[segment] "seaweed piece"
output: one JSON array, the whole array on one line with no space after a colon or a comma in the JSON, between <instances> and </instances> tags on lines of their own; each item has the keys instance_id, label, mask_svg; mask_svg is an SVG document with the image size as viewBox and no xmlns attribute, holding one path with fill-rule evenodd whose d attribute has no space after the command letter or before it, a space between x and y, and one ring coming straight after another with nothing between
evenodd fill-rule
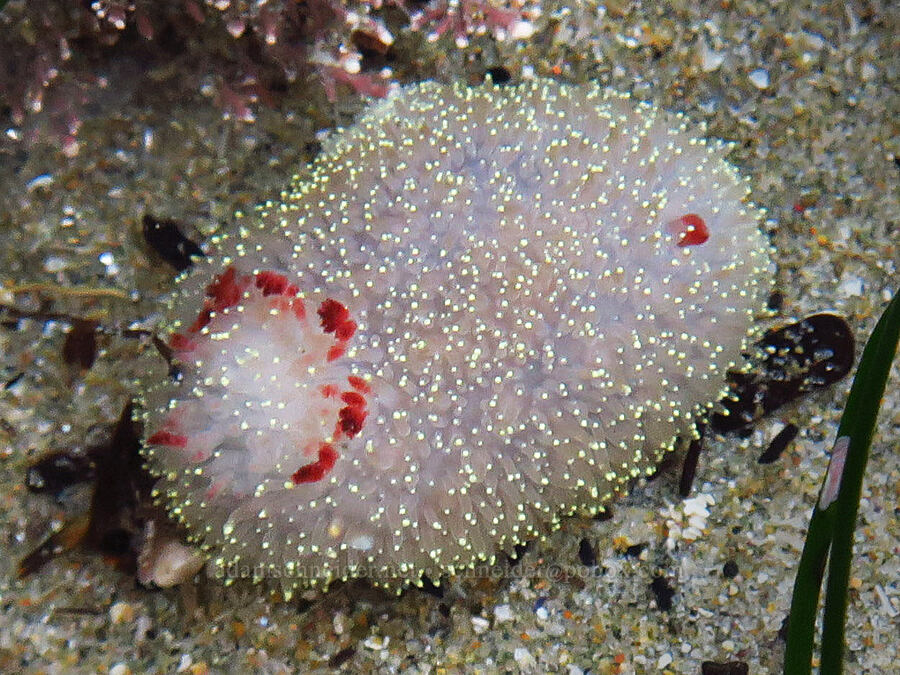
<instances>
[{"instance_id":1,"label":"seaweed piece","mask_svg":"<svg viewBox=\"0 0 900 675\"><path fill-rule=\"evenodd\" d=\"M767 464L775 462L781 455L789 444L795 439L799 432L799 428L795 425L791 423L785 425L771 441L764 452L760 456L757 461L760 464Z\"/></svg>"},{"instance_id":2,"label":"seaweed piece","mask_svg":"<svg viewBox=\"0 0 900 675\"><path fill-rule=\"evenodd\" d=\"M657 606L662 611L670 611L673 607L673 598L677 592L672 586L670 582L666 577L660 575L655 577L649 586L655 597Z\"/></svg>"},{"instance_id":3,"label":"seaweed piece","mask_svg":"<svg viewBox=\"0 0 900 675\"><path fill-rule=\"evenodd\" d=\"M166 262L180 272L184 271L193 265L193 257L203 257L204 254L200 246L184 235L181 230L181 224L174 220L159 219L147 213L142 220L142 228L143 236L148 245Z\"/></svg>"},{"instance_id":4,"label":"seaweed piece","mask_svg":"<svg viewBox=\"0 0 900 675\"><path fill-rule=\"evenodd\" d=\"M109 438L103 442L89 446L80 459L73 459L74 453L58 452L50 454L30 467L25 481L30 490L38 492L57 492L76 482L92 479L95 484L89 511L78 515L64 524L61 530L50 535L21 561L17 568L17 576L22 577L33 573L51 559L82 545L112 558L118 568L132 572L136 570L137 548L144 522L151 512L150 495L153 479L142 467L139 452L139 431L132 419L132 405L130 401L124 408Z\"/></svg>"},{"instance_id":5,"label":"seaweed piece","mask_svg":"<svg viewBox=\"0 0 900 675\"><path fill-rule=\"evenodd\" d=\"M679 497L687 498L690 494L699 461L703 448L703 442L706 425L703 421L698 421L696 427L698 434L698 438L692 439L690 443L682 464L682 472L679 481Z\"/></svg>"},{"instance_id":6,"label":"seaweed piece","mask_svg":"<svg viewBox=\"0 0 900 675\"><path fill-rule=\"evenodd\" d=\"M97 335L98 325L96 321L78 319L73 321L64 341L62 353L65 364L76 366L85 372L91 368L97 356Z\"/></svg>"},{"instance_id":7,"label":"seaweed piece","mask_svg":"<svg viewBox=\"0 0 900 675\"><path fill-rule=\"evenodd\" d=\"M68 487L76 484L93 480L95 476L95 464L88 453L80 452L66 449L49 452L40 457L27 467L25 483L29 491L36 493L45 493L58 494Z\"/></svg>"},{"instance_id":8,"label":"seaweed piece","mask_svg":"<svg viewBox=\"0 0 900 675\"><path fill-rule=\"evenodd\" d=\"M756 345L760 358L750 358L758 362L755 368L748 372L731 371L728 378L731 394L721 401L726 412L712 414L709 421L712 428L719 432L731 432L746 426L811 390L829 385L843 378L851 369L854 358L854 340L849 326L843 318L832 314L823 313L810 316L798 322L767 332Z\"/></svg>"}]
</instances>

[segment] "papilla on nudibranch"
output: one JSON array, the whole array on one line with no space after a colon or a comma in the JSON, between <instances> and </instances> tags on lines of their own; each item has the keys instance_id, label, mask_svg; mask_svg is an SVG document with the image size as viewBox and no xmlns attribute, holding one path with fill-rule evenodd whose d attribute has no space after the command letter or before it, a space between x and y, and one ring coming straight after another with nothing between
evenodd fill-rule
<instances>
[{"instance_id":1,"label":"papilla on nudibranch","mask_svg":"<svg viewBox=\"0 0 900 675\"><path fill-rule=\"evenodd\" d=\"M332 135L311 173L213 239L207 257L181 278L168 300L168 340L178 377L157 356L141 380L146 459L164 503L222 570L233 562L282 579L285 590L363 575L395 590L422 577L458 572L553 528L567 513L596 511L637 476L650 472L677 435L691 435L694 417L718 399L771 285L772 263L745 180L723 158L729 145L693 136L685 119L608 90L537 80L510 87L424 84L407 87L368 109L354 126Z\"/></svg>"}]
</instances>

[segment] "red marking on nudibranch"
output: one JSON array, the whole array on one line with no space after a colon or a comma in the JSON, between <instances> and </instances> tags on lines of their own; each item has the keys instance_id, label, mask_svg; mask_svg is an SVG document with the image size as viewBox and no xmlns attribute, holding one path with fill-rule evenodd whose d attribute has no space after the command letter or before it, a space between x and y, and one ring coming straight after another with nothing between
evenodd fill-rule
<instances>
[{"instance_id":1,"label":"red marking on nudibranch","mask_svg":"<svg viewBox=\"0 0 900 675\"><path fill-rule=\"evenodd\" d=\"M204 307L198 314L197 318L187 331L194 333L199 332L210 323L212 316L212 310L208 308Z\"/></svg>"},{"instance_id":2,"label":"red marking on nudibranch","mask_svg":"<svg viewBox=\"0 0 900 675\"><path fill-rule=\"evenodd\" d=\"M684 247L698 245L705 243L709 238L709 232L705 222L698 214L690 213L682 216L668 223L667 227L669 232L678 237L677 244L680 247Z\"/></svg>"},{"instance_id":3,"label":"red marking on nudibranch","mask_svg":"<svg viewBox=\"0 0 900 675\"><path fill-rule=\"evenodd\" d=\"M263 271L256 274L256 287L263 291L263 296L275 295L292 296L296 295L300 289L296 285L290 284L288 280L284 275L270 271Z\"/></svg>"},{"instance_id":4,"label":"red marking on nudibranch","mask_svg":"<svg viewBox=\"0 0 900 675\"><path fill-rule=\"evenodd\" d=\"M238 305L244 293L251 283L262 291L263 297L278 296L281 300L272 305L278 309L286 311L290 308L298 320L305 319L305 307L301 298L295 297L299 292L299 287L289 282L287 277L280 273L267 270L256 273L253 277L247 276L239 276L233 267L228 267L224 272L214 278L205 291L207 298L194 323L189 327L188 332L193 333L199 332L211 322L213 314ZM176 347L173 343L172 347L178 351L188 351L188 349Z\"/></svg>"},{"instance_id":5,"label":"red marking on nudibranch","mask_svg":"<svg viewBox=\"0 0 900 675\"><path fill-rule=\"evenodd\" d=\"M335 432L336 436L342 432L351 438L358 434L361 430L363 426L368 413L365 408L366 404L365 398L357 392L344 392L341 396L341 400L348 405L340 409L338 427Z\"/></svg>"},{"instance_id":6,"label":"red marking on nudibranch","mask_svg":"<svg viewBox=\"0 0 900 675\"><path fill-rule=\"evenodd\" d=\"M335 330L335 334L338 340L345 341L349 340L355 332L357 325L354 321L348 319L339 324Z\"/></svg>"},{"instance_id":7,"label":"red marking on nudibranch","mask_svg":"<svg viewBox=\"0 0 900 675\"><path fill-rule=\"evenodd\" d=\"M222 311L228 308L236 306L240 301L244 291L249 282L247 278L238 278L233 267L228 267L225 272L216 276L206 288L206 294L207 298L194 323L189 327L188 332L194 333L199 332L211 322L213 313Z\"/></svg>"},{"instance_id":8,"label":"red marking on nudibranch","mask_svg":"<svg viewBox=\"0 0 900 675\"><path fill-rule=\"evenodd\" d=\"M173 447L183 448L187 446L188 440L186 436L166 431L160 431L153 434L147 438L147 443L153 445L161 445Z\"/></svg>"},{"instance_id":9,"label":"red marking on nudibranch","mask_svg":"<svg viewBox=\"0 0 900 675\"><path fill-rule=\"evenodd\" d=\"M196 346L196 345L192 339L180 333L173 333L169 339L169 346L173 351L180 352L188 352L193 350Z\"/></svg>"},{"instance_id":10,"label":"red marking on nudibranch","mask_svg":"<svg viewBox=\"0 0 900 675\"><path fill-rule=\"evenodd\" d=\"M339 422L341 431L351 438L358 434L362 429L368 412L355 406L346 406L339 411L340 422Z\"/></svg>"},{"instance_id":11,"label":"red marking on nudibranch","mask_svg":"<svg viewBox=\"0 0 900 675\"><path fill-rule=\"evenodd\" d=\"M350 375L352 376L348 376L348 383L355 389L363 394L370 393L371 389L364 379L358 376Z\"/></svg>"},{"instance_id":12,"label":"red marking on nudibranch","mask_svg":"<svg viewBox=\"0 0 900 675\"><path fill-rule=\"evenodd\" d=\"M339 302L329 298L322 302L317 312L321 320L321 325L325 333L331 333L336 331L340 325L349 319L349 312L345 306Z\"/></svg>"},{"instance_id":13,"label":"red marking on nudibranch","mask_svg":"<svg viewBox=\"0 0 900 675\"><path fill-rule=\"evenodd\" d=\"M302 299L297 297L292 300L292 308L296 319L301 320L305 319L306 316L305 305Z\"/></svg>"},{"instance_id":14,"label":"red marking on nudibranch","mask_svg":"<svg viewBox=\"0 0 900 675\"><path fill-rule=\"evenodd\" d=\"M275 296L269 296L267 299L269 307L280 312L288 312L292 307L291 301L289 298L279 295Z\"/></svg>"},{"instance_id":15,"label":"red marking on nudibranch","mask_svg":"<svg viewBox=\"0 0 900 675\"><path fill-rule=\"evenodd\" d=\"M351 406L357 406L364 407L366 402L365 398L358 393L354 392L344 392L341 396L341 400L345 403Z\"/></svg>"},{"instance_id":16,"label":"red marking on nudibranch","mask_svg":"<svg viewBox=\"0 0 900 675\"><path fill-rule=\"evenodd\" d=\"M204 336L198 334L212 322L217 314L244 303L252 307L260 303L270 310L267 314L254 311L246 313L254 321L275 321L274 317L283 316L289 320L291 316L302 325L297 333L299 350L296 355L296 367L301 370L321 364L323 358L330 362L342 357L358 327L346 306L330 297L319 304L317 312L322 332L332 338L321 342L321 336L307 343L308 333L317 329L307 322L306 308L297 286L289 282L289 277L277 271L263 270L248 275L242 274L234 267L228 267L206 287L204 302L193 325L186 332L170 334L170 345L175 352L185 353L197 348ZM349 390L343 391L339 382L319 384L310 393L316 391L330 403L321 407L320 414L337 416L330 437L314 432L303 440L302 453L314 460L296 470L290 477L295 485L320 481L330 473L339 457L336 445L358 435L364 426L368 414L366 397L372 389L362 377L348 375ZM194 435L190 431L180 436L183 427L172 423L171 417L166 428L151 435L147 443L182 448L193 452L196 447ZM200 448L190 455L196 464L211 456L200 439ZM221 486L214 486L207 494L207 498L214 499ZM339 399L341 408L334 404ZM309 414L317 414L313 408Z\"/></svg>"},{"instance_id":17,"label":"red marking on nudibranch","mask_svg":"<svg viewBox=\"0 0 900 675\"><path fill-rule=\"evenodd\" d=\"M214 311L220 311L235 306L239 303L244 290L243 288L246 284L244 279L237 279L235 271L233 267L229 267L225 272L217 276L209 285L206 290L207 295L213 302L210 308Z\"/></svg>"},{"instance_id":18,"label":"red marking on nudibranch","mask_svg":"<svg viewBox=\"0 0 900 675\"><path fill-rule=\"evenodd\" d=\"M337 452L332 445L322 442L319 447L317 461L311 463L300 467L297 471L292 474L291 479L294 484L298 485L303 483L316 482L325 477L333 468L339 456Z\"/></svg>"},{"instance_id":19,"label":"red marking on nudibranch","mask_svg":"<svg viewBox=\"0 0 900 675\"><path fill-rule=\"evenodd\" d=\"M326 358L330 362L342 357L346 348L346 343L353 335L357 327L356 323L349 318L349 310L338 301L329 298L322 302L317 312L321 320L321 325L325 333L334 333L339 343L329 349Z\"/></svg>"}]
</instances>

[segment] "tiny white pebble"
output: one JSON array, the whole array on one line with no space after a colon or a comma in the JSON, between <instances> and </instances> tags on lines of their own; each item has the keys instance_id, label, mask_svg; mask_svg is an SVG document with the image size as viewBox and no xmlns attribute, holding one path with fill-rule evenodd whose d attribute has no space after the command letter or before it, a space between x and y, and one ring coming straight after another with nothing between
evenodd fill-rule
<instances>
[{"instance_id":1,"label":"tiny white pebble","mask_svg":"<svg viewBox=\"0 0 900 675\"><path fill-rule=\"evenodd\" d=\"M68 267L68 263L67 260L61 257L54 256L50 256L44 260L44 271L52 273L62 271Z\"/></svg>"},{"instance_id":2,"label":"tiny white pebble","mask_svg":"<svg viewBox=\"0 0 900 675\"><path fill-rule=\"evenodd\" d=\"M490 623L485 617L478 616L471 617L471 621L473 629L476 634L481 634L488 630Z\"/></svg>"},{"instance_id":3,"label":"tiny white pebble","mask_svg":"<svg viewBox=\"0 0 900 675\"><path fill-rule=\"evenodd\" d=\"M770 83L769 73L763 69L755 69L749 74L749 78L753 85L760 89L766 89Z\"/></svg>"},{"instance_id":4,"label":"tiny white pebble","mask_svg":"<svg viewBox=\"0 0 900 675\"><path fill-rule=\"evenodd\" d=\"M176 672L180 673L188 670L191 666L193 662L191 655L187 654L182 654L178 664Z\"/></svg>"},{"instance_id":5,"label":"tiny white pebble","mask_svg":"<svg viewBox=\"0 0 900 675\"><path fill-rule=\"evenodd\" d=\"M536 664L535 660L529 650L523 647L518 647L514 649L513 656L518 665L523 668L533 668Z\"/></svg>"},{"instance_id":6,"label":"tiny white pebble","mask_svg":"<svg viewBox=\"0 0 900 675\"><path fill-rule=\"evenodd\" d=\"M708 517L710 513L706 506L715 504L713 497L707 494L700 494L692 498L685 499L683 503L683 511L686 516L695 516Z\"/></svg>"},{"instance_id":7,"label":"tiny white pebble","mask_svg":"<svg viewBox=\"0 0 900 675\"><path fill-rule=\"evenodd\" d=\"M712 72L716 70L721 66L725 59L725 54L723 53L712 50L705 41L701 41L701 69L705 72Z\"/></svg>"},{"instance_id":8,"label":"tiny white pebble","mask_svg":"<svg viewBox=\"0 0 900 675\"><path fill-rule=\"evenodd\" d=\"M134 634L136 642L140 642L145 640L152 626L152 620L146 615L141 615L137 620Z\"/></svg>"},{"instance_id":9,"label":"tiny white pebble","mask_svg":"<svg viewBox=\"0 0 900 675\"><path fill-rule=\"evenodd\" d=\"M837 290L840 295L844 297L853 297L862 296L864 293L864 285L863 281L860 277L848 276L849 277L843 278Z\"/></svg>"},{"instance_id":10,"label":"tiny white pebble","mask_svg":"<svg viewBox=\"0 0 900 675\"><path fill-rule=\"evenodd\" d=\"M494 611L495 620L500 623L513 620L514 616L510 606L511 605L505 604L495 606Z\"/></svg>"},{"instance_id":11,"label":"tiny white pebble","mask_svg":"<svg viewBox=\"0 0 900 675\"><path fill-rule=\"evenodd\" d=\"M820 35L806 31L802 33L808 46L813 49L820 50L826 45L826 40Z\"/></svg>"},{"instance_id":12,"label":"tiny white pebble","mask_svg":"<svg viewBox=\"0 0 900 675\"><path fill-rule=\"evenodd\" d=\"M379 650L387 648L390 641L390 636L373 636L368 637L363 643L366 648L373 650Z\"/></svg>"},{"instance_id":13,"label":"tiny white pebble","mask_svg":"<svg viewBox=\"0 0 900 675\"><path fill-rule=\"evenodd\" d=\"M522 40L530 38L534 33L534 25L529 21L522 20L516 22L512 27L508 36L513 40Z\"/></svg>"}]
</instances>

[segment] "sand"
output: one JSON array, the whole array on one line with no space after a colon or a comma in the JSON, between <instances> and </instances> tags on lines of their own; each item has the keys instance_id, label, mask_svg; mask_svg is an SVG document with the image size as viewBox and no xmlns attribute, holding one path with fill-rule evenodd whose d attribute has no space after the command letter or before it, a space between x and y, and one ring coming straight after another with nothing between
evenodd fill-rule
<instances>
[{"instance_id":1,"label":"sand","mask_svg":"<svg viewBox=\"0 0 900 675\"><path fill-rule=\"evenodd\" d=\"M0 329L0 551L6 564L0 571L0 668L6 672L265 672L492 673L496 672L699 673L702 661L743 661L755 675L780 672L784 641L780 638L807 521L827 464L850 378L756 423L749 437L709 437L689 501L677 496L678 463L613 506L609 520L570 519L545 542L533 545L516 565L499 564L483 578L450 580L442 597L414 589L395 599L358 582L282 604L250 584L223 589L214 579L165 590L148 590L92 553L63 554L26 580L13 579L14 565L54 527L86 509L88 489L71 489L57 500L25 490L26 463L50 449L79 444L92 424L114 420L127 400L140 340L101 336L99 357L86 373L63 362L66 322L25 320ZM538 73L578 82L592 78L707 122L709 135L737 141L729 158L753 179L753 198L766 208L784 302L773 325L824 310L843 314L862 343L897 286L899 254L897 12L886 5L791 3L774 10L762 2L723 3L710 10L692 4L546 3L532 38L517 43L475 38L467 49L422 46L414 35L398 45L395 72L406 81L431 77L471 79L501 64L517 79ZM6 136L0 149L0 302L32 311L40 309L97 318L106 326L151 328L174 273L141 240L142 214L178 218L196 241L229 222L230 214L276 192L312 156L316 132L349 120L364 103L347 90L331 105L312 80L288 89L278 109L260 108L253 125L224 120L212 97L166 86L158 70L135 77L142 60L109 67L110 86L92 95L74 157L65 157L50 126L34 123L41 142L26 144ZM898 658L898 442L900 389L896 363L871 453L857 532L848 625L848 673L887 673ZM763 466L755 460L787 421L802 431L777 462Z\"/></svg>"}]
</instances>

